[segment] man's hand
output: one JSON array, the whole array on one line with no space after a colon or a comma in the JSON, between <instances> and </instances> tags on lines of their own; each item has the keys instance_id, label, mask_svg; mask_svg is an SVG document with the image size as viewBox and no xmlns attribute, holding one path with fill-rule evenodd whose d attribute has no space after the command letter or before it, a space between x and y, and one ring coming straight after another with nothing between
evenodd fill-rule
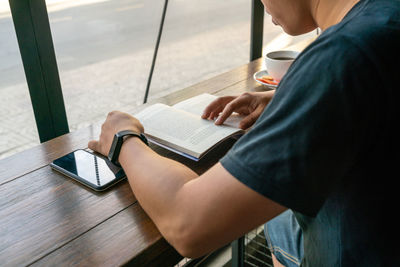
<instances>
[{"instance_id":1,"label":"man's hand","mask_svg":"<svg viewBox=\"0 0 400 267\"><path fill-rule=\"evenodd\" d=\"M104 155L108 155L114 136L117 132L125 130L131 130L138 133L142 133L144 130L142 124L135 118L129 114L117 111L113 111L108 114L106 119L101 128L101 133L98 141L93 140L88 143L89 148Z\"/></svg>"},{"instance_id":2,"label":"man's hand","mask_svg":"<svg viewBox=\"0 0 400 267\"><path fill-rule=\"evenodd\" d=\"M252 126L261 114L267 105L273 97L274 91L267 91L265 92L246 92L239 96L228 96L220 97L209 104L204 111L202 117L204 119L209 119L213 120L214 118L218 117L215 123L217 125L221 125L233 112L237 112L241 115L247 115L240 123L239 128L246 129Z\"/></svg>"}]
</instances>

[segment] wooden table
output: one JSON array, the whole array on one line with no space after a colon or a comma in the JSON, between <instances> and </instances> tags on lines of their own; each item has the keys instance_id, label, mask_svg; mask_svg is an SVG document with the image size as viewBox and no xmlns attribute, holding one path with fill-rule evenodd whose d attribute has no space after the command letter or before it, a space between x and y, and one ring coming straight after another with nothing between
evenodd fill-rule
<instances>
[{"instance_id":1,"label":"wooden table","mask_svg":"<svg viewBox=\"0 0 400 267\"><path fill-rule=\"evenodd\" d=\"M137 266L165 265L174 265L182 258L163 238L153 223L140 206L126 181L120 183L103 193L96 193L52 170L48 164L55 159L79 148L87 148L88 140L97 139L99 134L99 124L64 135L0 161L0 266L64 266L68 265L103 266L112 266L130 264ZM253 74L262 68L262 60L260 59L216 77L148 103L160 102L171 105L190 97L206 92L218 95L238 94L245 91L260 91L266 88L253 81ZM200 174L217 162L232 144L233 141L225 144L199 162L194 162L157 147L153 147L158 153L180 161ZM127 111L133 114L145 106L140 106Z\"/></svg>"}]
</instances>

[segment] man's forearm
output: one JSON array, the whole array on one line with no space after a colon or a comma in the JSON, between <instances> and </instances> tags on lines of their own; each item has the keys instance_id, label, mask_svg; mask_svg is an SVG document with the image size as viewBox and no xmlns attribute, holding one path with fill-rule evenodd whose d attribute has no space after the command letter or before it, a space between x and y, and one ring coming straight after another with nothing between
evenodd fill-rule
<instances>
[{"instance_id":1,"label":"man's forearm","mask_svg":"<svg viewBox=\"0 0 400 267\"><path fill-rule=\"evenodd\" d=\"M263 223L286 209L249 188L236 179L218 163L200 177L186 166L158 155L137 138L129 138L123 145L119 159L128 177L130 185L134 193L141 205L154 222L162 234L182 255L193 258L203 255L231 241Z\"/></svg>"},{"instance_id":2,"label":"man's forearm","mask_svg":"<svg viewBox=\"0 0 400 267\"><path fill-rule=\"evenodd\" d=\"M170 225L179 225L180 222L175 222L172 220L179 220L180 215L178 193L185 183L197 177L197 174L182 164L172 160L162 157L153 151L137 138L128 138L122 147L119 160L128 178L131 187L136 197L144 209L155 223L164 236L168 237L169 234L174 234L167 231L174 231Z\"/></svg>"}]
</instances>

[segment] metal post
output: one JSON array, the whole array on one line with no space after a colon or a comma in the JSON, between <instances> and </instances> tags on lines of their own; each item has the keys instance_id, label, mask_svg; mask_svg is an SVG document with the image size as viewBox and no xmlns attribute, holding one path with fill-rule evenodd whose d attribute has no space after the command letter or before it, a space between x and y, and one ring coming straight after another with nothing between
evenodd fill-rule
<instances>
[{"instance_id":1,"label":"metal post","mask_svg":"<svg viewBox=\"0 0 400 267\"><path fill-rule=\"evenodd\" d=\"M242 237L236 240L231 243L232 253L232 257L231 266L234 267L243 267L244 265L244 248L245 250L244 243L244 237Z\"/></svg>"},{"instance_id":2,"label":"metal post","mask_svg":"<svg viewBox=\"0 0 400 267\"><path fill-rule=\"evenodd\" d=\"M154 69L159 47L160 42L163 30L164 23L167 9L168 5L168 0L165 0L163 10L160 24L157 38L156 45L154 50L152 62L147 84L143 103L147 103L151 82Z\"/></svg>"},{"instance_id":3,"label":"metal post","mask_svg":"<svg viewBox=\"0 0 400 267\"><path fill-rule=\"evenodd\" d=\"M254 60L262 56L263 36L264 13L264 7L261 1L259 0L252 0L251 28L251 32L250 55L250 61Z\"/></svg>"},{"instance_id":4,"label":"metal post","mask_svg":"<svg viewBox=\"0 0 400 267\"><path fill-rule=\"evenodd\" d=\"M31 99L40 141L43 142L69 132L68 124L61 87L53 44L45 0L9 0L11 10L21 55Z\"/></svg>"}]
</instances>

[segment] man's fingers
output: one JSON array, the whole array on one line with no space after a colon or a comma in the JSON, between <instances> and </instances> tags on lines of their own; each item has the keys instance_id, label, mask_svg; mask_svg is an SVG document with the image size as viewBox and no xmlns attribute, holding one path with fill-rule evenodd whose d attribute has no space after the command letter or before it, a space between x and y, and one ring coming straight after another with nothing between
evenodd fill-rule
<instances>
[{"instance_id":1,"label":"man's fingers","mask_svg":"<svg viewBox=\"0 0 400 267\"><path fill-rule=\"evenodd\" d=\"M221 113L219 115L216 121L215 122L216 125L220 125L224 123L227 118L233 113L238 104L238 101L233 101L226 105L225 107Z\"/></svg>"},{"instance_id":2,"label":"man's fingers","mask_svg":"<svg viewBox=\"0 0 400 267\"><path fill-rule=\"evenodd\" d=\"M220 97L210 103L205 109L201 117L204 119L210 119L208 118L214 119L210 117L212 114L215 118L214 114L219 114L229 102L230 102L237 97L234 96L223 96L225 97Z\"/></svg>"},{"instance_id":3,"label":"man's fingers","mask_svg":"<svg viewBox=\"0 0 400 267\"><path fill-rule=\"evenodd\" d=\"M238 112L241 114L245 113L243 108L248 106L249 98L243 95L242 95L239 97L237 97L232 101L227 104L221 113L220 113L218 118L215 123L219 125L223 124L228 117L234 112Z\"/></svg>"},{"instance_id":4,"label":"man's fingers","mask_svg":"<svg viewBox=\"0 0 400 267\"><path fill-rule=\"evenodd\" d=\"M208 118L209 120L213 120L217 118L219 115L219 114L222 110L223 109L211 112Z\"/></svg>"},{"instance_id":5,"label":"man's fingers","mask_svg":"<svg viewBox=\"0 0 400 267\"><path fill-rule=\"evenodd\" d=\"M210 117L211 113L215 112L219 107L220 110L220 105L218 101L218 99L217 99L213 101L205 108L201 117L204 119L208 119Z\"/></svg>"}]
</instances>

